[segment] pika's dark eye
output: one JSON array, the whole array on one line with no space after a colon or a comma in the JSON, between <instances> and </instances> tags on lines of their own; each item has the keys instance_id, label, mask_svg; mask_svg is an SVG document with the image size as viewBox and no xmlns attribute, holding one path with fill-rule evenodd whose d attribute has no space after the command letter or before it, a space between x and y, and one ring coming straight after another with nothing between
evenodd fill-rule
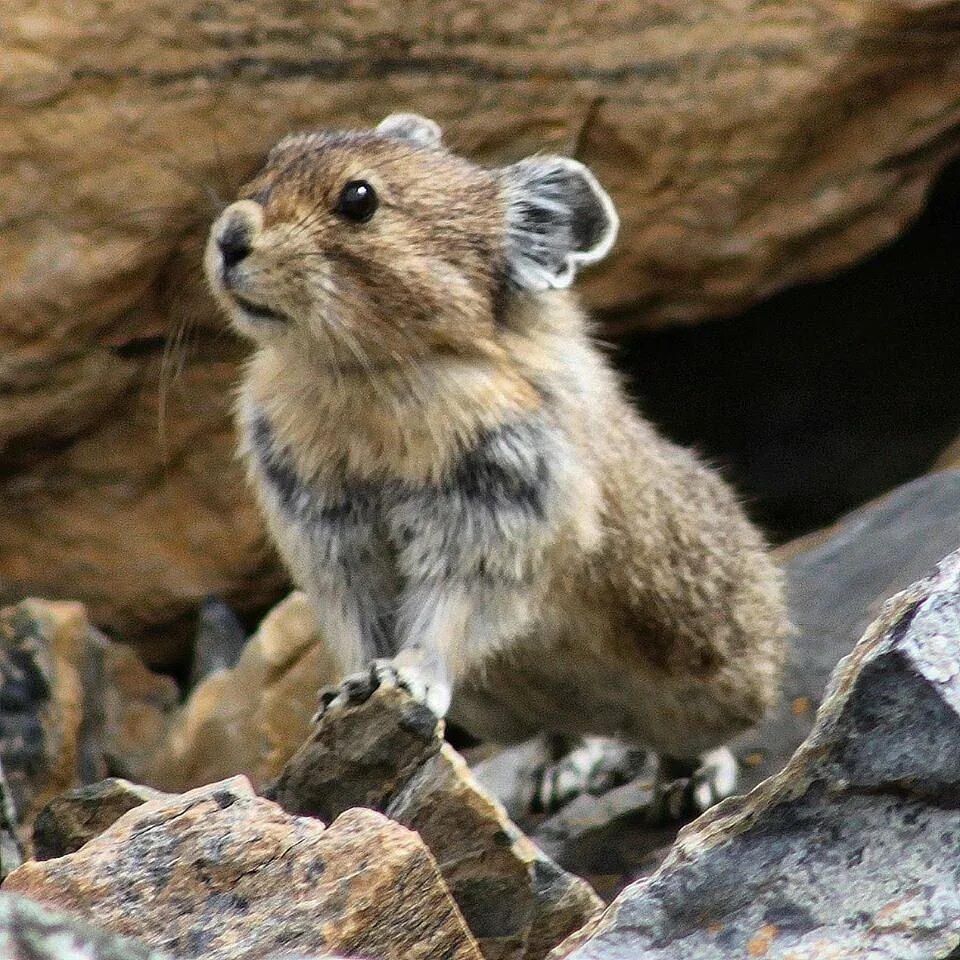
<instances>
[{"instance_id":1,"label":"pika's dark eye","mask_svg":"<svg viewBox=\"0 0 960 960\"><path fill-rule=\"evenodd\" d=\"M355 180L347 183L342 190L336 206L335 211L347 219L359 223L366 223L371 219L378 206L378 197L373 187L369 182L362 180Z\"/></svg>"}]
</instances>

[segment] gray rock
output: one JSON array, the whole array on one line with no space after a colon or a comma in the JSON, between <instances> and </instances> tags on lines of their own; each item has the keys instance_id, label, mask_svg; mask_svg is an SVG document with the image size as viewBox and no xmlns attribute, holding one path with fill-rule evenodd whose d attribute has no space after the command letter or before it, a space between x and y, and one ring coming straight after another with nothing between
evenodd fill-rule
<instances>
[{"instance_id":1,"label":"gray rock","mask_svg":"<svg viewBox=\"0 0 960 960\"><path fill-rule=\"evenodd\" d=\"M659 865L676 835L676 825L651 823L649 812L655 798L654 779L647 775L611 790L601 796L581 795L547 820L535 827L531 835L535 843L561 866L588 878L600 895L612 899L624 885L623 878L651 872Z\"/></svg>"},{"instance_id":2,"label":"gray rock","mask_svg":"<svg viewBox=\"0 0 960 960\"><path fill-rule=\"evenodd\" d=\"M44 860L72 853L110 826L126 812L150 800L164 796L162 792L118 778L109 778L97 783L67 791L51 800L38 814L34 822L32 842L35 860Z\"/></svg>"},{"instance_id":3,"label":"gray rock","mask_svg":"<svg viewBox=\"0 0 960 960\"><path fill-rule=\"evenodd\" d=\"M200 606L193 650L190 678L190 687L194 686L207 676L219 670L232 668L236 666L248 638L242 624L233 610L223 599L215 595L206 596Z\"/></svg>"},{"instance_id":4,"label":"gray rock","mask_svg":"<svg viewBox=\"0 0 960 960\"><path fill-rule=\"evenodd\" d=\"M737 739L733 749L741 763L740 788L745 791L781 769L810 731L829 676L840 659L850 652L859 636L879 610L883 600L927 574L940 559L960 546L960 469L925 476L848 515L830 529L786 549L793 555L785 562L791 614L797 627L785 669L782 698L761 725Z\"/></svg>"},{"instance_id":5,"label":"gray rock","mask_svg":"<svg viewBox=\"0 0 960 960\"><path fill-rule=\"evenodd\" d=\"M479 783L502 803L508 815L518 821L527 816L533 807L537 788L537 774L551 759L545 737L537 737L522 743L506 747L482 759L471 767L472 772Z\"/></svg>"},{"instance_id":6,"label":"gray rock","mask_svg":"<svg viewBox=\"0 0 960 960\"><path fill-rule=\"evenodd\" d=\"M664 864L654 875L628 887L597 922L575 935L550 956L555 960L639 960L643 958L703 960L745 956L802 960L825 957L913 960L954 957L960 942L960 551L945 559L933 575L890 600L849 656L835 669L811 734L782 771L745 796L726 801L683 830Z\"/></svg>"},{"instance_id":7,"label":"gray rock","mask_svg":"<svg viewBox=\"0 0 960 960\"><path fill-rule=\"evenodd\" d=\"M6 960L166 960L167 955L150 949L140 941L103 932L73 916L49 909L20 896L0 893L0 956Z\"/></svg>"}]
</instances>

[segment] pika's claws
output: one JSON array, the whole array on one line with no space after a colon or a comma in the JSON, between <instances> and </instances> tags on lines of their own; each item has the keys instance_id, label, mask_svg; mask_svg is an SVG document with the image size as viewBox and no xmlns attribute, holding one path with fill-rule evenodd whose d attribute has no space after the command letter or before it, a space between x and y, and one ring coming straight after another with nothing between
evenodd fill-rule
<instances>
[{"instance_id":1,"label":"pika's claws","mask_svg":"<svg viewBox=\"0 0 960 960\"><path fill-rule=\"evenodd\" d=\"M324 716L334 710L365 703L380 687L396 687L404 690L419 702L425 705L441 719L451 704L449 687L441 681L431 681L414 668L409 666L399 667L392 659L373 660L368 669L348 676L338 685L324 688L320 691L318 708L311 722L316 723Z\"/></svg>"},{"instance_id":2,"label":"pika's claws","mask_svg":"<svg viewBox=\"0 0 960 960\"><path fill-rule=\"evenodd\" d=\"M581 794L600 795L637 777L650 760L647 751L626 745L617 741L599 737L585 737L578 745L559 760L549 763L536 772L537 783L531 812L553 813Z\"/></svg>"},{"instance_id":3,"label":"pika's claws","mask_svg":"<svg viewBox=\"0 0 960 960\"><path fill-rule=\"evenodd\" d=\"M736 759L728 748L722 747L704 753L700 758L700 764L694 772L692 780L692 796L694 806L698 813L702 813L712 806L735 793L738 779L738 768Z\"/></svg>"},{"instance_id":4,"label":"pika's claws","mask_svg":"<svg viewBox=\"0 0 960 960\"><path fill-rule=\"evenodd\" d=\"M656 790L656 796L651 808L651 819L657 822L680 822L692 819L735 792L738 774L737 761L728 748L720 747L702 754L695 765L666 758L662 759Z\"/></svg>"}]
</instances>

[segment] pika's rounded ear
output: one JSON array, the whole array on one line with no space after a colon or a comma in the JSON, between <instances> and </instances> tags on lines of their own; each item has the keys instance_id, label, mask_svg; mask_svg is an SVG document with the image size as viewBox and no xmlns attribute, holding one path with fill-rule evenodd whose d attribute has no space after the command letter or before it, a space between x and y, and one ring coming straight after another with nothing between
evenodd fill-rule
<instances>
[{"instance_id":1,"label":"pika's rounded ear","mask_svg":"<svg viewBox=\"0 0 960 960\"><path fill-rule=\"evenodd\" d=\"M615 240L619 226L619 219L611 199L588 168L579 162L568 158L547 155L528 158L500 170L507 206L507 255L510 279L517 289L543 290L570 286L579 268L600 260L609 252Z\"/></svg>"},{"instance_id":2,"label":"pika's rounded ear","mask_svg":"<svg viewBox=\"0 0 960 960\"><path fill-rule=\"evenodd\" d=\"M395 113L389 115L377 125L376 132L381 135L408 141L419 147L438 147L441 143L442 132L438 124L432 120L414 113Z\"/></svg>"}]
</instances>

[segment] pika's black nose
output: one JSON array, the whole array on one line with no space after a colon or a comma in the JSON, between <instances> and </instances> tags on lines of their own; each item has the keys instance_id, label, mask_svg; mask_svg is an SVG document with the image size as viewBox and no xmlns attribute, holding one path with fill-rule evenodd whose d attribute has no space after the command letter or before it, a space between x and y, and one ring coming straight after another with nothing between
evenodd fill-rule
<instances>
[{"instance_id":1,"label":"pika's black nose","mask_svg":"<svg viewBox=\"0 0 960 960\"><path fill-rule=\"evenodd\" d=\"M222 255L224 269L228 270L248 256L252 249L249 223L245 219L235 216L227 222L217 237L217 243Z\"/></svg>"}]
</instances>

